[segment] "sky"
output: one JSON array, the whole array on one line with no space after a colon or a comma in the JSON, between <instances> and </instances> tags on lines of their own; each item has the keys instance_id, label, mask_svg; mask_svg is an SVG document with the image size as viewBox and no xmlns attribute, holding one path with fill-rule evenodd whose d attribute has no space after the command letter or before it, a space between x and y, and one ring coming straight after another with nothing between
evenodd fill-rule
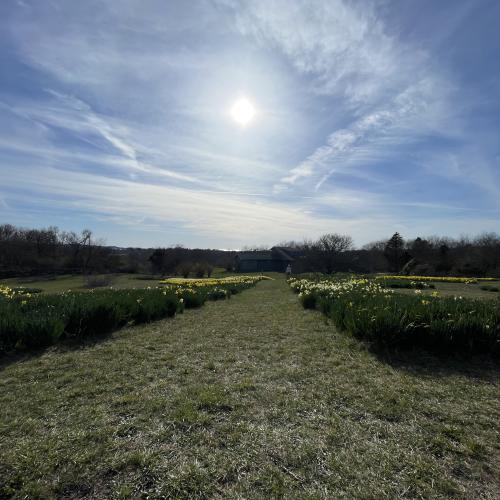
<instances>
[{"instance_id":1,"label":"sky","mask_svg":"<svg viewBox=\"0 0 500 500\"><path fill-rule=\"evenodd\" d=\"M351 0L190 0L85 0L1 0L0 11L0 222L27 227L54 227L78 231L89 228L111 245L150 247L180 244L191 247L231 248L313 238L328 232L350 234L358 246L399 232L405 237L473 234L500 230L500 2L493 0ZM230 109L243 97L255 108L254 118L244 126L233 119Z\"/></svg>"}]
</instances>

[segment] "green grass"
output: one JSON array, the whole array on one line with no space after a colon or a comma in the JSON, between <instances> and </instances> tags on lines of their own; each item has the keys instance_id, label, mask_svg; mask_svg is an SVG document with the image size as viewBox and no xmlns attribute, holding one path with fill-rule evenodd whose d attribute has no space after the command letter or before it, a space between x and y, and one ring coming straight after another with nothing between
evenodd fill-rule
<instances>
[{"instance_id":1,"label":"green grass","mask_svg":"<svg viewBox=\"0 0 500 500\"><path fill-rule=\"evenodd\" d=\"M42 289L44 293L58 293L70 290L75 291L83 291L88 290L84 276L80 275L61 275L49 279L41 277L25 278L13 278L1 280L0 285L5 285L9 287L15 287L38 288ZM120 289L129 288L145 288L149 286L158 286L159 277L151 277L151 279L136 279L143 275L129 274L113 274L111 287Z\"/></svg>"},{"instance_id":2,"label":"green grass","mask_svg":"<svg viewBox=\"0 0 500 500\"><path fill-rule=\"evenodd\" d=\"M304 310L283 279L263 282L228 301L215 302L172 319L120 331L107 340L73 350L61 348L5 365L0 374L0 478L4 494L20 498L126 498L143 496L184 498L207 497L248 498L498 498L500 494L500 433L499 368L487 360L438 359L417 352L388 358L375 357L359 342L336 331L319 312Z\"/></svg>"},{"instance_id":3,"label":"green grass","mask_svg":"<svg viewBox=\"0 0 500 500\"><path fill-rule=\"evenodd\" d=\"M45 293L58 293L70 290L77 291L83 291L87 290L85 277L81 275L62 275L49 278L45 277L17 278L12 278L0 280L0 285L4 285L11 287L39 288ZM160 276L150 276L146 275L121 273L122 274L113 274L111 286L118 289L155 287L159 284ZM211 276L217 278L231 276L236 273L227 272L222 268L215 268ZM248 273L252 275L257 273Z\"/></svg>"}]
</instances>

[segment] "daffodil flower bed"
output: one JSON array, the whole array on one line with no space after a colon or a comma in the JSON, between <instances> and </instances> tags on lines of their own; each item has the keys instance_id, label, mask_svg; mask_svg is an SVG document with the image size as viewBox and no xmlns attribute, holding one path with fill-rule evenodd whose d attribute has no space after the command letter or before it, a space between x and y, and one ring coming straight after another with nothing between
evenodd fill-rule
<instances>
[{"instance_id":1,"label":"daffodil flower bed","mask_svg":"<svg viewBox=\"0 0 500 500\"><path fill-rule=\"evenodd\" d=\"M473 283L493 281L497 280L497 278L485 278L463 277L442 277L423 276L401 275L380 275L375 278L381 280L402 280L436 282L461 283L468 284Z\"/></svg>"},{"instance_id":2,"label":"daffodil flower bed","mask_svg":"<svg viewBox=\"0 0 500 500\"><path fill-rule=\"evenodd\" d=\"M199 307L207 300L224 299L253 285L265 277L245 276L221 280L201 280L177 281L168 284L164 282L156 288L119 290L112 289L83 292L69 292L53 295L34 295L24 290L18 290L0 285L0 354L16 350L25 350L45 347L53 344L64 338L81 338L90 337L111 332L128 324L144 323L172 316L186 308Z\"/></svg>"},{"instance_id":3,"label":"daffodil flower bed","mask_svg":"<svg viewBox=\"0 0 500 500\"><path fill-rule=\"evenodd\" d=\"M382 286L386 288L403 289L434 289L435 285L431 282L421 281L407 280L388 279L384 280L379 280Z\"/></svg>"},{"instance_id":4,"label":"daffodil flower bed","mask_svg":"<svg viewBox=\"0 0 500 500\"><path fill-rule=\"evenodd\" d=\"M260 276L234 276L225 278L215 279L211 278L203 279L171 278L158 282L167 289L173 290L177 295L183 299L187 307L199 307L207 300L216 300L229 298L233 295L253 286L258 282L262 280L268 280L272 278Z\"/></svg>"},{"instance_id":5,"label":"daffodil flower bed","mask_svg":"<svg viewBox=\"0 0 500 500\"><path fill-rule=\"evenodd\" d=\"M46 295L34 296L29 294L17 293L3 286L0 292L0 353L16 350L34 349L48 346L66 337L83 338L108 333L130 323L139 324L170 316L182 311L184 306L175 293L161 288L118 290L113 289L84 292L67 292L55 295Z\"/></svg>"},{"instance_id":6,"label":"daffodil flower bed","mask_svg":"<svg viewBox=\"0 0 500 500\"><path fill-rule=\"evenodd\" d=\"M224 278L204 278L200 279L180 278L168 278L160 281L159 284L170 285L178 285L194 287L220 286L229 285L253 285L262 280L271 280L272 278L260 275L251 276L244 275L240 276L232 276Z\"/></svg>"},{"instance_id":7,"label":"daffodil flower bed","mask_svg":"<svg viewBox=\"0 0 500 500\"><path fill-rule=\"evenodd\" d=\"M421 347L435 352L487 353L500 355L500 303L456 297L443 298L436 292L428 296L421 295L421 290L415 290L415 295L403 295L386 288L376 280L362 279L351 279L336 281L327 280L316 282L305 280L290 279L289 284L298 295L305 308L318 308L331 319L339 329L348 331L357 337L366 339L375 344L386 346L411 347Z\"/></svg>"}]
</instances>

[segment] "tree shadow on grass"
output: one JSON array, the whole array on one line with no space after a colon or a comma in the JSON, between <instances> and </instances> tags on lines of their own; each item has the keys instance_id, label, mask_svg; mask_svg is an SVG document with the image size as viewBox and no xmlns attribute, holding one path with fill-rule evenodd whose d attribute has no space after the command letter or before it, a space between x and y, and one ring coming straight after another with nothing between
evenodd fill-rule
<instances>
[{"instance_id":1,"label":"tree shadow on grass","mask_svg":"<svg viewBox=\"0 0 500 500\"><path fill-rule=\"evenodd\" d=\"M113 335L119 332L124 332L132 326L125 326L125 327L109 332L83 338L73 337L68 338L59 341L55 344L40 348L21 351L14 351L0 354L0 373L5 369L12 364L27 362L39 358L45 354L52 352L60 354L82 350L92 347L96 345L112 339Z\"/></svg>"},{"instance_id":2,"label":"tree shadow on grass","mask_svg":"<svg viewBox=\"0 0 500 500\"><path fill-rule=\"evenodd\" d=\"M368 351L383 363L388 365L397 370L404 371L423 378L429 378L444 377L452 375L458 375L474 379L496 383L500 383L500 358L487 355L478 355L466 356L454 353L446 354L438 354L416 348L405 350L368 346Z\"/></svg>"}]
</instances>

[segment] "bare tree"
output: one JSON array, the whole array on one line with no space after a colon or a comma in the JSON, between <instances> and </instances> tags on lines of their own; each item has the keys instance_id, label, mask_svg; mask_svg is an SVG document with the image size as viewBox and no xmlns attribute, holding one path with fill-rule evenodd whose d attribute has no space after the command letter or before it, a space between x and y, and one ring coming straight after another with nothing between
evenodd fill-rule
<instances>
[{"instance_id":1,"label":"bare tree","mask_svg":"<svg viewBox=\"0 0 500 500\"><path fill-rule=\"evenodd\" d=\"M353 239L348 235L343 235L336 233L329 233L320 237L317 242L312 244L313 252L315 249L319 250L318 255L322 264L323 272L330 274L335 271L336 266L336 262L338 259L340 254L353 248Z\"/></svg>"}]
</instances>

